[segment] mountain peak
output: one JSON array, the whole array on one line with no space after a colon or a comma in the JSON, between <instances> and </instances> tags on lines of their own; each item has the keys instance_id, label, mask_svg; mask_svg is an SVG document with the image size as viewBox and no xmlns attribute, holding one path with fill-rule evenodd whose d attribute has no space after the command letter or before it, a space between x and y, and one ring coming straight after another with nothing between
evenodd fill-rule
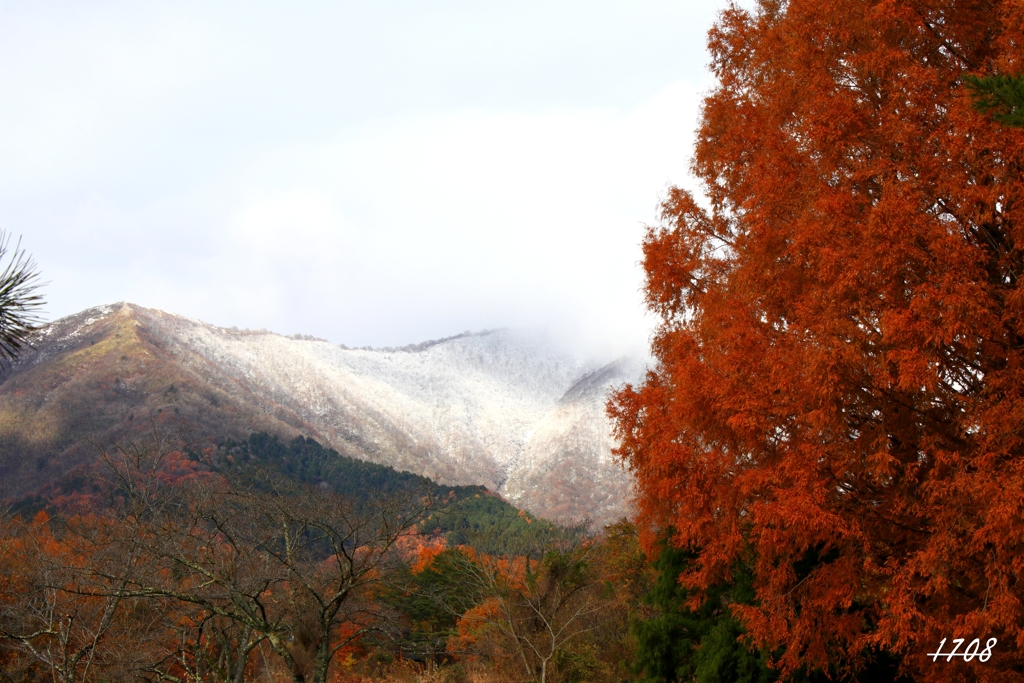
<instances>
[{"instance_id":1,"label":"mountain peak","mask_svg":"<svg viewBox=\"0 0 1024 683\"><path fill-rule=\"evenodd\" d=\"M540 515L589 515L603 522L623 514L630 480L612 460L610 426L603 411L607 388L638 377L637 364L622 359L606 364L588 363L555 350L528 335L505 329L465 333L393 349L349 349L324 341L212 325L158 310L120 302L91 308L48 325L37 336L32 350L0 377L0 470L7 495L26 492L59 471L66 471L89 459L85 441L124 438L151 421L172 420L188 425L196 439L244 438L258 430L289 437L308 435L346 455L425 475L445 484L483 484Z\"/></svg>"}]
</instances>

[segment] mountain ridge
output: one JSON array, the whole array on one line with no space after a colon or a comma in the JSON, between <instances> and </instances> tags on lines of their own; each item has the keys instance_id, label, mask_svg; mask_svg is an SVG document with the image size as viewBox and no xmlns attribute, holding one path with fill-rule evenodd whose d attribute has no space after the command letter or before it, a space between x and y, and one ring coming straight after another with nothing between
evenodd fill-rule
<instances>
[{"instance_id":1,"label":"mountain ridge","mask_svg":"<svg viewBox=\"0 0 1024 683\"><path fill-rule=\"evenodd\" d=\"M134 432L136 418L176 419L196 427L204 436L241 439L256 431L315 438L345 455L388 465L452 485L482 484L541 516L588 516L606 522L625 514L630 480L611 458L612 439L603 406L608 386L638 379L642 370L638 360L618 359L609 363L588 363L548 348L513 330L493 330L459 335L391 349L349 349L326 341L291 337L265 331L226 329L181 316L124 302L92 308L51 323L39 333L32 350L0 376L0 493L9 495L46 478L39 472L70 468L87 459L80 439L109 440Z\"/></svg>"}]
</instances>

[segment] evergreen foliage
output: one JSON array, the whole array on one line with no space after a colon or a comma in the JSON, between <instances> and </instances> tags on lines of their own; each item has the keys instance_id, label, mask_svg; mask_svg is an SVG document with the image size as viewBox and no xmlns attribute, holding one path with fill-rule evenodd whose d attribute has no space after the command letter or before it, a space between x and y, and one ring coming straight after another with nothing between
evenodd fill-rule
<instances>
[{"instance_id":1,"label":"evergreen foliage","mask_svg":"<svg viewBox=\"0 0 1024 683\"><path fill-rule=\"evenodd\" d=\"M702 683L769 683L777 678L776 672L768 668L765 654L750 650L743 637L744 630L729 608L729 604L736 602L749 604L754 597L748 572L743 571L736 573L733 584L720 584L705 592L705 600L696 611L687 607L690 594L677 580L695 557L692 553L663 542L659 558L652 564L658 573L658 579L642 601L654 611L649 618L633 622L633 633L636 640L635 669L645 682L698 681Z\"/></svg>"},{"instance_id":2,"label":"evergreen foliage","mask_svg":"<svg viewBox=\"0 0 1024 683\"><path fill-rule=\"evenodd\" d=\"M456 635L459 617L484 599L478 587L468 583L464 575L460 550L450 549L441 552L426 566L416 573L406 566L400 579L382 593L381 599L402 614L403 626L402 634L393 644L405 658L422 661L428 659L441 664L446 658L446 647L448 639Z\"/></svg>"},{"instance_id":3,"label":"evergreen foliage","mask_svg":"<svg viewBox=\"0 0 1024 683\"><path fill-rule=\"evenodd\" d=\"M521 511L480 486L445 486L420 475L398 471L391 467L343 456L334 449L325 448L314 439L300 436L287 443L273 435L258 431L244 441L226 440L218 446L213 465L220 470L233 470L236 475L261 471L276 476L283 475L303 483L325 487L361 505L375 498L415 493L431 498L434 502L434 510L421 526L421 531L445 536L449 546L468 545L488 554L501 554L526 547L540 547L558 532L558 526Z\"/></svg>"},{"instance_id":4,"label":"evergreen foliage","mask_svg":"<svg viewBox=\"0 0 1024 683\"><path fill-rule=\"evenodd\" d=\"M436 531L445 535L450 546L466 545L488 554L500 555L525 551L531 554L536 548L537 552L562 532L561 527L545 520L539 519L524 511L519 510L498 498L485 492L462 498L427 518L424 524L424 530Z\"/></svg>"},{"instance_id":5,"label":"evergreen foliage","mask_svg":"<svg viewBox=\"0 0 1024 683\"><path fill-rule=\"evenodd\" d=\"M228 440L219 444L215 464L218 468L239 469L247 467L269 468L278 473L307 484L324 486L338 494L358 500L371 496L383 496L421 491L437 500L455 499L486 491L483 486L444 486L420 475L397 471L392 467L359 460L339 454L336 450L326 448L310 437L296 437L288 443L282 442L278 436L257 431L245 441Z\"/></svg>"},{"instance_id":6,"label":"evergreen foliage","mask_svg":"<svg viewBox=\"0 0 1024 683\"><path fill-rule=\"evenodd\" d=\"M968 89L974 98L974 107L980 112L989 116L996 121L1006 126L1024 127L1024 76L996 75L981 77L968 75L964 79Z\"/></svg>"}]
</instances>

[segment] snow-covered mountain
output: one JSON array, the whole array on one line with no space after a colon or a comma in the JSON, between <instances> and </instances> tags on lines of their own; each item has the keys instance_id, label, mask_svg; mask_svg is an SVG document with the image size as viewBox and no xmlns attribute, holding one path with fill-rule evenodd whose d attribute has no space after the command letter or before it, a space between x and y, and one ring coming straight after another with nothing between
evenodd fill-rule
<instances>
[{"instance_id":1,"label":"snow-covered mountain","mask_svg":"<svg viewBox=\"0 0 1024 683\"><path fill-rule=\"evenodd\" d=\"M622 359L606 364L582 362L525 335L506 330L467 334L399 349L347 349L325 341L224 328L127 303L91 309L51 324L41 334L35 350L0 378L0 448L30 450L29 424L46 424L55 437L52 452L76 448L60 435L76 425L54 424L69 418L95 420L95 427L115 434L137 416L172 411L183 421L196 421L207 431L244 436L246 431L265 430L288 436L306 433L345 454L421 474L447 484L483 484L538 515L560 517L586 514L603 523L625 514L630 480L611 456L612 439L604 408L608 388L638 379L643 370L638 360ZM75 404L61 379L52 375L61 375L83 384L78 391L94 392L97 417L78 409L53 411L54 403ZM53 452L42 461L60 463Z\"/></svg>"}]
</instances>

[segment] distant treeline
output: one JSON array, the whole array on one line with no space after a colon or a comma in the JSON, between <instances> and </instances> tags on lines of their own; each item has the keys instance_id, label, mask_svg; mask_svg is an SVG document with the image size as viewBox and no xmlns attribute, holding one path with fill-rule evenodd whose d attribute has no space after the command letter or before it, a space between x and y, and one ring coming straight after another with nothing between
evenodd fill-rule
<instances>
[{"instance_id":1,"label":"distant treeline","mask_svg":"<svg viewBox=\"0 0 1024 683\"><path fill-rule=\"evenodd\" d=\"M289 443L265 432L256 432L245 441L225 440L218 445L211 464L215 470L239 473L262 470L285 475L299 482L325 488L360 505L369 504L371 498L417 493L433 501L431 511L421 524L423 532L444 536L450 545L471 545L481 552L500 553L508 547L543 546L556 531L558 526L514 507L483 486L450 486L439 484L426 477L342 455L333 449L326 448L310 437L295 437ZM194 458L202 457L192 452Z\"/></svg>"}]
</instances>

